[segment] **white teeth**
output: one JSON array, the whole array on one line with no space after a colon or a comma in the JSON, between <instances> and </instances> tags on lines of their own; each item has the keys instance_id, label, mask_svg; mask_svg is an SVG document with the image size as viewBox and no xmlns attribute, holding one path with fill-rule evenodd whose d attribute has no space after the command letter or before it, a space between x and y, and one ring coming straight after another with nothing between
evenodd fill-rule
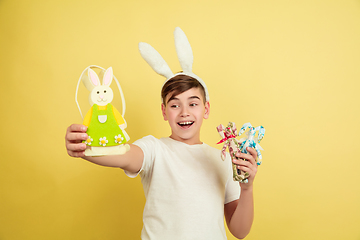
<instances>
[{"instance_id":1,"label":"white teeth","mask_svg":"<svg viewBox=\"0 0 360 240\"><path fill-rule=\"evenodd\" d=\"M193 123L192 121L189 121L185 122L179 122L180 125L189 125Z\"/></svg>"}]
</instances>

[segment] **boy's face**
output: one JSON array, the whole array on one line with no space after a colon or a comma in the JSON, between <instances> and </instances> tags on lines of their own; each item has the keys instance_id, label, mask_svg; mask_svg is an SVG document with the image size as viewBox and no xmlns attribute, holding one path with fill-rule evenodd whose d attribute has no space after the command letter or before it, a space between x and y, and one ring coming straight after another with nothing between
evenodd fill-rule
<instances>
[{"instance_id":1,"label":"boy's face","mask_svg":"<svg viewBox=\"0 0 360 240\"><path fill-rule=\"evenodd\" d=\"M162 111L164 120L168 121L172 131L171 138L176 140L182 142L192 145L193 144L200 144L200 130L202 123L203 119L208 119L210 106L208 101L204 105L203 97L199 88L192 88L174 97L169 98L170 93L166 98L166 106L162 103Z\"/></svg>"}]
</instances>

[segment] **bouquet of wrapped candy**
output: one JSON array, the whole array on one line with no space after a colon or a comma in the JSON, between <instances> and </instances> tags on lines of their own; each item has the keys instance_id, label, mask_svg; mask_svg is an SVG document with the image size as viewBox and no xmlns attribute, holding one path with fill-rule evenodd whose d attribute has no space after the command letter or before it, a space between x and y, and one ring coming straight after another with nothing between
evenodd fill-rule
<instances>
[{"instance_id":1,"label":"bouquet of wrapped candy","mask_svg":"<svg viewBox=\"0 0 360 240\"><path fill-rule=\"evenodd\" d=\"M246 149L247 147L251 147L255 149L258 155L257 164L260 165L262 157L260 150L263 150L259 144L264 136L265 132L265 127L261 126L255 128L249 123L245 123L237 135L237 130L236 126L234 122L230 122L226 128L221 124L217 127L217 131L218 131L222 139L218 144L224 143L221 153L222 160L226 159L225 152L227 147L229 148L229 152L231 159L238 158L234 155L238 152L245 153L249 153ZM248 181L249 174L237 168L235 164L232 164L233 168L233 177L234 181L238 181L242 183L247 183ZM237 140L236 137L241 135L245 132L246 137ZM257 131L259 135L255 136Z\"/></svg>"}]
</instances>

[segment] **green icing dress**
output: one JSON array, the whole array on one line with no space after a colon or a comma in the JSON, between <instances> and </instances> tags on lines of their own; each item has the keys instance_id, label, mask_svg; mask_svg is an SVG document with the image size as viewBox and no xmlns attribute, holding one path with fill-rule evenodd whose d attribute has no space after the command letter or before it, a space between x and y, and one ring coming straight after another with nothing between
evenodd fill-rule
<instances>
[{"instance_id":1,"label":"green icing dress","mask_svg":"<svg viewBox=\"0 0 360 240\"><path fill-rule=\"evenodd\" d=\"M90 122L87 131L89 138L86 142L89 146L98 147L105 146L113 146L120 145L126 143L126 139L121 129L118 125L116 121L115 117L113 113L113 106L109 103L107 106L106 110L99 110L98 105L94 104L92 107L92 114Z\"/></svg>"}]
</instances>

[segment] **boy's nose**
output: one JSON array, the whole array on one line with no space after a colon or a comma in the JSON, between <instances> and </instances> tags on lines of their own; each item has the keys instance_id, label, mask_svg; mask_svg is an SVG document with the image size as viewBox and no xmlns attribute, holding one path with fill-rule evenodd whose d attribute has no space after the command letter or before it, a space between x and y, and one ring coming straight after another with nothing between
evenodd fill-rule
<instances>
[{"instance_id":1,"label":"boy's nose","mask_svg":"<svg viewBox=\"0 0 360 240\"><path fill-rule=\"evenodd\" d=\"M187 110L188 109L184 107L183 109L182 107L182 110L180 114L181 117L185 117L189 116L189 114Z\"/></svg>"}]
</instances>

